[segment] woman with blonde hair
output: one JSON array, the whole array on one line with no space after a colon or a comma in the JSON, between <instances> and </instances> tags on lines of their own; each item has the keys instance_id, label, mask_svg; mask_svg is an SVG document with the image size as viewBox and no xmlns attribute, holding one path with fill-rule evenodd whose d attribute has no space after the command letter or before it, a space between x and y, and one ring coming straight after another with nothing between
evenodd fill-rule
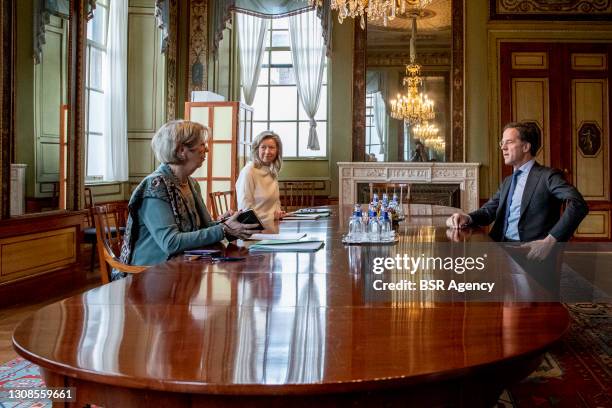
<instances>
[{"instance_id":1,"label":"woman with blonde hair","mask_svg":"<svg viewBox=\"0 0 612 408\"><path fill-rule=\"evenodd\" d=\"M255 225L241 224L236 220L237 212L221 224L213 221L202 199L199 185L191 176L204 162L208 148L209 129L199 123L183 120L174 120L163 125L152 139L151 145L157 159L161 164L153 173L144 178L134 191L128 204L129 214L121 254L121 261L127 264L138 265L152 265L162 262L183 251L219 242L224 238L232 239L249 237ZM113 280L122 277L121 273L113 271Z\"/></svg>"},{"instance_id":2,"label":"woman with blonde hair","mask_svg":"<svg viewBox=\"0 0 612 408\"><path fill-rule=\"evenodd\" d=\"M236 185L238 209L253 209L263 223L269 225L273 221L282 217L285 213L281 210L278 180L278 174L282 166L282 143L280 137L272 131L266 130L257 135L252 144L251 153L251 161L241 170Z\"/></svg>"}]
</instances>

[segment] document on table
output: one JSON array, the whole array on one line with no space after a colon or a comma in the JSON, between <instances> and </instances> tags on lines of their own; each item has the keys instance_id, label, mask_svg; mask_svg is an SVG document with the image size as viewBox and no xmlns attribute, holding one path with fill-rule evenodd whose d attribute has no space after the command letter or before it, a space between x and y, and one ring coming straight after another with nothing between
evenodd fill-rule
<instances>
[{"instance_id":1,"label":"document on table","mask_svg":"<svg viewBox=\"0 0 612 408\"><path fill-rule=\"evenodd\" d=\"M299 240L302 238L306 237L307 233L287 233L269 234L257 233L251 235L248 240Z\"/></svg>"},{"instance_id":2,"label":"document on table","mask_svg":"<svg viewBox=\"0 0 612 408\"><path fill-rule=\"evenodd\" d=\"M324 242L319 240L266 240L252 245L248 248L250 252L315 252L324 246Z\"/></svg>"}]
</instances>

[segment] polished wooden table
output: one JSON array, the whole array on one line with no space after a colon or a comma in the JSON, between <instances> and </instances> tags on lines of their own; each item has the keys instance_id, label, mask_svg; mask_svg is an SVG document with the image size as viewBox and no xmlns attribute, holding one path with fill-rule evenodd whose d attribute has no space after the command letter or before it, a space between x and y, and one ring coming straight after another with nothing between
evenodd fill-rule
<instances>
[{"instance_id":1,"label":"polished wooden table","mask_svg":"<svg viewBox=\"0 0 612 408\"><path fill-rule=\"evenodd\" d=\"M350 406L354 407L391 406L491 406L505 386L528 375L538 364L544 351L562 336L568 325L568 314L559 303L474 302L457 299L438 301L434 292L413 293L373 291L372 257L425 251L435 243L445 243L450 239L488 242L486 234L478 229L454 238L443 226L450 208L413 204L399 229L402 236L397 245L364 247L343 245L340 240L346 228L347 208L334 208L333 217L319 221L281 222L281 232L306 232L325 241L325 248L315 253L283 253L252 255L242 246L229 245L225 254L248 256L243 262L210 263L175 259L149 269L145 273L114 282L42 308L18 326L12 339L19 354L40 366L48 386L76 386L78 404L91 403L107 407L192 406L271 407ZM507 262L500 262L491 269L502 278L518 273L507 268ZM403 275L397 270L381 275L386 280ZM513 286L511 278L505 284L513 292L523 290Z\"/></svg>"}]
</instances>

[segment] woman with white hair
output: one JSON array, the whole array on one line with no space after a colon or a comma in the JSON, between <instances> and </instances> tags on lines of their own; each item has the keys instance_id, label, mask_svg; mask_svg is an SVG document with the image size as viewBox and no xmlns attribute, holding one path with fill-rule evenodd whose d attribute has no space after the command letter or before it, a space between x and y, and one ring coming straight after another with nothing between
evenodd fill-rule
<instances>
[{"instance_id":1,"label":"woman with white hair","mask_svg":"<svg viewBox=\"0 0 612 408\"><path fill-rule=\"evenodd\" d=\"M241 170L236 185L238 209L253 209L263 223L269 226L271 222L282 217L285 213L281 210L278 180L278 174L282 166L282 143L280 137L272 131L266 130L257 135L252 144L251 151L251 161Z\"/></svg>"},{"instance_id":2,"label":"woman with white hair","mask_svg":"<svg viewBox=\"0 0 612 408\"><path fill-rule=\"evenodd\" d=\"M222 223L214 222L203 202L199 184L189 176L202 166L208 151L208 128L198 123L184 120L174 120L163 125L152 139L151 145L158 161L162 163L155 171L144 179L134 191L128 204L129 214L121 255L121 261L127 264L138 265L152 265L162 262L183 251L219 242L223 239L248 238L256 225L242 224L236 220L238 212ZM113 272L113 280L123 276L119 273Z\"/></svg>"}]
</instances>

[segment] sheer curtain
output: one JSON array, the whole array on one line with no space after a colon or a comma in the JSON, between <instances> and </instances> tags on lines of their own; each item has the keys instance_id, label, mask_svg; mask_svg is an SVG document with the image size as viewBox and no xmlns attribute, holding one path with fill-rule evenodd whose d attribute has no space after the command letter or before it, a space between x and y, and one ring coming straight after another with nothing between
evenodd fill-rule
<instances>
[{"instance_id":1,"label":"sheer curtain","mask_svg":"<svg viewBox=\"0 0 612 408\"><path fill-rule=\"evenodd\" d=\"M382 95L382 92L379 91L374 93L373 100L373 112L374 126L375 126L380 145L379 155L385 153L385 145L387 129L386 122L386 111L385 102Z\"/></svg>"},{"instance_id":2,"label":"sheer curtain","mask_svg":"<svg viewBox=\"0 0 612 408\"><path fill-rule=\"evenodd\" d=\"M237 22L238 44L240 59L240 68L242 83L242 87L246 104L252 105L256 94L262 59L264 52L266 35L269 25L269 20L247 14L239 13L234 14Z\"/></svg>"},{"instance_id":3,"label":"sheer curtain","mask_svg":"<svg viewBox=\"0 0 612 408\"><path fill-rule=\"evenodd\" d=\"M104 138L105 156L103 177L104 181L128 181L128 175L127 111L126 97L127 89L127 32L128 6L127 1L111 1L109 7L109 16L107 40L107 52L103 68L104 76L104 102L106 115L104 129Z\"/></svg>"},{"instance_id":4,"label":"sheer curtain","mask_svg":"<svg viewBox=\"0 0 612 408\"><path fill-rule=\"evenodd\" d=\"M309 12L292 15L289 19L289 29L291 45L291 53L296 82L301 103L310 120L310 129L307 149L312 150L320 150L316 129L316 123L314 118L319 106L325 59L326 48L320 22L314 10Z\"/></svg>"}]
</instances>

